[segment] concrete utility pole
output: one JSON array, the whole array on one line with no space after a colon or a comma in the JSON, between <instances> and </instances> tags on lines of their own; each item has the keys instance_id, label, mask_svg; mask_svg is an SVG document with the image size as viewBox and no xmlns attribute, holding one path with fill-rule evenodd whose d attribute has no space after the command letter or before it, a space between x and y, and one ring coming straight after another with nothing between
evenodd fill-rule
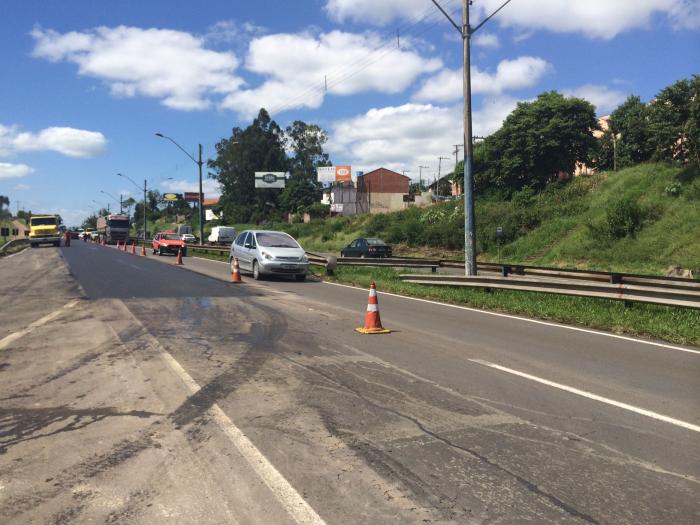
<instances>
[{"instance_id":1,"label":"concrete utility pole","mask_svg":"<svg viewBox=\"0 0 700 525\"><path fill-rule=\"evenodd\" d=\"M462 25L458 25L440 5L436 0L431 0L461 35L463 44L463 92L464 106L463 115L464 135L463 139L464 145L464 203L465 225L465 273L468 277L477 275L476 258L476 241L474 203L474 185L472 167L473 144L472 138L471 91L470 62L470 41L472 36L478 29L512 0L507 0L495 11L472 29L469 22L469 12L470 0L462 0Z\"/></svg>"},{"instance_id":2,"label":"concrete utility pole","mask_svg":"<svg viewBox=\"0 0 700 525\"><path fill-rule=\"evenodd\" d=\"M428 166L424 166L420 165L419 168L419 190L422 194L422 169L427 169L430 167Z\"/></svg>"}]
</instances>

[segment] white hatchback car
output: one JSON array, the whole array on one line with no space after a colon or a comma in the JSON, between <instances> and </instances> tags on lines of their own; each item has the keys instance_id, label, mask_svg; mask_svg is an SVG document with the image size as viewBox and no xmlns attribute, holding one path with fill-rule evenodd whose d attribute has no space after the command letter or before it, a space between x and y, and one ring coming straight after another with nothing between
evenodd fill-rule
<instances>
[{"instance_id":1,"label":"white hatchback car","mask_svg":"<svg viewBox=\"0 0 700 525\"><path fill-rule=\"evenodd\" d=\"M294 275L297 281L305 281L309 262L304 250L293 237L284 232L260 230L246 230L236 237L235 241L231 245L229 261L233 272L233 259L238 258L240 270L251 272L257 281L264 275Z\"/></svg>"}]
</instances>

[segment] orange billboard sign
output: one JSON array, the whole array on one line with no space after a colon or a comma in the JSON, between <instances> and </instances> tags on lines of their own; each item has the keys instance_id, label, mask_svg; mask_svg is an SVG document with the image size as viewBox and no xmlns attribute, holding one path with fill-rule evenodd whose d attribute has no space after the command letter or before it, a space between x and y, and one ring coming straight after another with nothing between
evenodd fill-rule
<instances>
[{"instance_id":1,"label":"orange billboard sign","mask_svg":"<svg viewBox=\"0 0 700 525\"><path fill-rule=\"evenodd\" d=\"M351 166L335 166L335 178L336 182L350 182L352 179L352 173Z\"/></svg>"}]
</instances>

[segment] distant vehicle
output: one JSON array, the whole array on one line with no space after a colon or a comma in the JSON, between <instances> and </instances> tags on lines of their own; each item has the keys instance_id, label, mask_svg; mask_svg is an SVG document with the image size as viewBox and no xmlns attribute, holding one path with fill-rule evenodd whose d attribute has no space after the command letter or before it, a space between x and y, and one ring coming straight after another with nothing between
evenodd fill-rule
<instances>
[{"instance_id":1,"label":"distant vehicle","mask_svg":"<svg viewBox=\"0 0 700 525\"><path fill-rule=\"evenodd\" d=\"M184 224L179 224L181 225L177 225L177 229L176 233L180 236L184 234L192 234L193 232L192 228L190 225Z\"/></svg>"},{"instance_id":2,"label":"distant vehicle","mask_svg":"<svg viewBox=\"0 0 700 525\"><path fill-rule=\"evenodd\" d=\"M55 215L34 215L29 220L29 237L30 245L33 249L41 244L52 244L59 247L61 238L60 234L58 217Z\"/></svg>"},{"instance_id":3,"label":"distant vehicle","mask_svg":"<svg viewBox=\"0 0 700 525\"><path fill-rule=\"evenodd\" d=\"M153 254L162 255L166 253L171 253L176 255L182 249L182 257L186 256L187 249L185 244L175 232L162 232L156 234L152 241Z\"/></svg>"},{"instance_id":4,"label":"distant vehicle","mask_svg":"<svg viewBox=\"0 0 700 525\"><path fill-rule=\"evenodd\" d=\"M217 226L212 228L212 231L208 238L208 242L216 244L224 244L229 245L233 242L236 237L236 233L234 227L222 226Z\"/></svg>"},{"instance_id":5,"label":"distant vehicle","mask_svg":"<svg viewBox=\"0 0 700 525\"><path fill-rule=\"evenodd\" d=\"M100 238L100 234L98 231L94 231L90 233L90 238L93 240L99 240Z\"/></svg>"},{"instance_id":6,"label":"distant vehicle","mask_svg":"<svg viewBox=\"0 0 700 525\"><path fill-rule=\"evenodd\" d=\"M107 244L112 244L118 242L123 242L128 240L129 236L129 228L130 224L129 217L124 214L109 214L111 215L97 217L96 231L99 239L104 239Z\"/></svg>"},{"instance_id":7,"label":"distant vehicle","mask_svg":"<svg viewBox=\"0 0 700 525\"><path fill-rule=\"evenodd\" d=\"M70 234L71 239L79 239L81 232L77 230L72 230L71 229Z\"/></svg>"},{"instance_id":8,"label":"distant vehicle","mask_svg":"<svg viewBox=\"0 0 700 525\"><path fill-rule=\"evenodd\" d=\"M358 238L353 241L347 246L341 250L341 257L359 257L363 258L368 257L392 257L392 246L387 244L383 240L376 238Z\"/></svg>"},{"instance_id":9,"label":"distant vehicle","mask_svg":"<svg viewBox=\"0 0 700 525\"><path fill-rule=\"evenodd\" d=\"M82 231L80 235L80 238L84 240L88 238L91 238L92 234L95 230L91 228L88 228Z\"/></svg>"},{"instance_id":10,"label":"distant vehicle","mask_svg":"<svg viewBox=\"0 0 700 525\"><path fill-rule=\"evenodd\" d=\"M189 233L183 233L185 234L181 234L180 238L186 243L194 243L196 242L196 238L193 234Z\"/></svg>"},{"instance_id":11,"label":"distant vehicle","mask_svg":"<svg viewBox=\"0 0 700 525\"><path fill-rule=\"evenodd\" d=\"M140 241L148 241L151 237L151 233L147 231L146 232L145 237L143 231L144 230L139 230L137 234L137 239Z\"/></svg>"},{"instance_id":12,"label":"distant vehicle","mask_svg":"<svg viewBox=\"0 0 700 525\"><path fill-rule=\"evenodd\" d=\"M248 230L241 233L231 245L229 260L233 272L233 259L238 258L240 270L251 272L256 280L261 279L263 275L293 275L297 281L305 281L309 263L304 250L293 237L283 232L259 230Z\"/></svg>"}]
</instances>

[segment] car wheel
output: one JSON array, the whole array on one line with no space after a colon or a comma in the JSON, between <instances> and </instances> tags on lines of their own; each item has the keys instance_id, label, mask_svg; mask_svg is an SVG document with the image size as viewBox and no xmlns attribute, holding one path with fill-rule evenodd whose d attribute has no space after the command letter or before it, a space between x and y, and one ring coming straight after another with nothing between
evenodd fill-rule
<instances>
[{"instance_id":1,"label":"car wheel","mask_svg":"<svg viewBox=\"0 0 700 525\"><path fill-rule=\"evenodd\" d=\"M295 275L296 282L304 282L306 279L306 274L299 274Z\"/></svg>"},{"instance_id":2,"label":"car wheel","mask_svg":"<svg viewBox=\"0 0 700 525\"><path fill-rule=\"evenodd\" d=\"M252 270L253 274L253 278L256 280L261 280L262 276L260 273L259 266L258 262L254 260L253 263Z\"/></svg>"},{"instance_id":3,"label":"car wheel","mask_svg":"<svg viewBox=\"0 0 700 525\"><path fill-rule=\"evenodd\" d=\"M364 253L360 255L360 259L361 257L362 259L366 258L366 256Z\"/></svg>"}]
</instances>

